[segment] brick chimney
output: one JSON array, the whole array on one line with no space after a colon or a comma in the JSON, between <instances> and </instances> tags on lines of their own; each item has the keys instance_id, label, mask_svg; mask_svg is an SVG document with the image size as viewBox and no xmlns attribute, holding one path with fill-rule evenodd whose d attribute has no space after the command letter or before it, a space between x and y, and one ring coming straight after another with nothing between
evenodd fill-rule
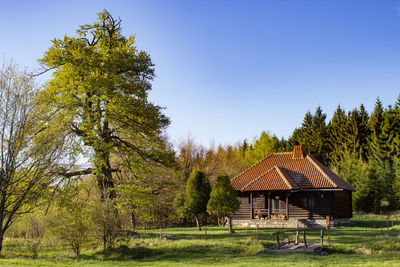
<instances>
[{"instance_id":1,"label":"brick chimney","mask_svg":"<svg viewBox=\"0 0 400 267\"><path fill-rule=\"evenodd\" d=\"M304 155L303 150L301 146L295 146L293 152L293 157L291 158L296 159L303 159L304 157Z\"/></svg>"}]
</instances>

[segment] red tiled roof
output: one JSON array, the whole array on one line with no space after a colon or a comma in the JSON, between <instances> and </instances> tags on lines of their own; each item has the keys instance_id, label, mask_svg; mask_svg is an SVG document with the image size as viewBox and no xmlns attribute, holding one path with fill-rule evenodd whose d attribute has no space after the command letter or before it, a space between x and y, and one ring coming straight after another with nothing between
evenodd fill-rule
<instances>
[{"instance_id":1,"label":"red tiled roof","mask_svg":"<svg viewBox=\"0 0 400 267\"><path fill-rule=\"evenodd\" d=\"M248 184L241 188L241 191L256 191L261 189L259 188L275 188L275 190L285 190L298 189L298 186L285 171L282 171L279 167L275 166L265 173L254 180Z\"/></svg>"},{"instance_id":2,"label":"red tiled roof","mask_svg":"<svg viewBox=\"0 0 400 267\"><path fill-rule=\"evenodd\" d=\"M341 189L354 191L355 189L321 163L309 155L305 155L300 147L295 147L294 152L274 153L263 159L235 177L231 181L232 186L237 190L244 191L258 191L279 190L312 189Z\"/></svg>"}]
</instances>

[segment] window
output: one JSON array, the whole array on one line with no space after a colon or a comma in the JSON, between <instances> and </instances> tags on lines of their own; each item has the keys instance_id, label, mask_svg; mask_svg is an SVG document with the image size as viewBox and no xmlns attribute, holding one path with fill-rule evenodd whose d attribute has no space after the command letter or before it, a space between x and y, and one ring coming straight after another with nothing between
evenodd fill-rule
<instances>
[{"instance_id":1,"label":"window","mask_svg":"<svg viewBox=\"0 0 400 267\"><path fill-rule=\"evenodd\" d=\"M279 196L276 196L274 200L273 198L271 202L272 206L271 209L274 211L278 211L280 207L279 198Z\"/></svg>"},{"instance_id":2,"label":"window","mask_svg":"<svg viewBox=\"0 0 400 267\"><path fill-rule=\"evenodd\" d=\"M310 196L309 198L308 196L308 207L313 208L315 207L315 197L314 196Z\"/></svg>"},{"instance_id":3,"label":"window","mask_svg":"<svg viewBox=\"0 0 400 267\"><path fill-rule=\"evenodd\" d=\"M308 208L315 208L315 197L313 196L305 196L307 197L302 197L301 202L302 202L302 206Z\"/></svg>"}]
</instances>

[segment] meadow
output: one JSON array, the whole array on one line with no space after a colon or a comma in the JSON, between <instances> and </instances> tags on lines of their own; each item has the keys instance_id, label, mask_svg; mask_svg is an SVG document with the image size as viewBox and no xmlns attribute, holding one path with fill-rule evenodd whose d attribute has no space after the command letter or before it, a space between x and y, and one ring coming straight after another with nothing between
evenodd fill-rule
<instances>
[{"instance_id":1,"label":"meadow","mask_svg":"<svg viewBox=\"0 0 400 267\"><path fill-rule=\"evenodd\" d=\"M160 239L160 229L139 230L135 236L120 238L115 248L105 252L95 244L84 249L82 255L78 258L74 256L70 248L64 245L45 240L35 249L35 241L22 238L7 238L3 254L4 258L0 260L0 266L125 266L131 265L140 266L228 266L297 266L400 266L400 216L394 215L356 215L352 220L352 225L331 229L329 235L330 246L325 250L329 253L326 257L318 254L295 253L287 254L258 254L258 252L275 245L275 236L270 234L278 229L259 229L257 238L257 229L235 229L235 234L229 234L226 228L211 226L207 227L207 239L205 239L205 231L199 231L195 228L164 228L162 234L171 235L175 240ZM307 243L320 243L320 231L311 231L307 236ZM294 237L294 232L282 235L281 240ZM325 233L325 245L328 237Z\"/></svg>"}]
</instances>

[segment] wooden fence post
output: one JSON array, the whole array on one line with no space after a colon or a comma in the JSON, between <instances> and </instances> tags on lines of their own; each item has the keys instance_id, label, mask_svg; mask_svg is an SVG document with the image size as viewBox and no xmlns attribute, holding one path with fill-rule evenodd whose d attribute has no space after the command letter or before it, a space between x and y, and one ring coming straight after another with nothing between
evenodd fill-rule
<instances>
[{"instance_id":1,"label":"wooden fence post","mask_svg":"<svg viewBox=\"0 0 400 267\"><path fill-rule=\"evenodd\" d=\"M360 249L362 246L362 233L360 233Z\"/></svg>"},{"instance_id":2,"label":"wooden fence post","mask_svg":"<svg viewBox=\"0 0 400 267\"><path fill-rule=\"evenodd\" d=\"M330 228L328 228L328 246L330 246Z\"/></svg>"},{"instance_id":3,"label":"wooden fence post","mask_svg":"<svg viewBox=\"0 0 400 267\"><path fill-rule=\"evenodd\" d=\"M307 244L306 235L306 231L303 231L303 236L305 247L306 248L307 248Z\"/></svg>"},{"instance_id":4,"label":"wooden fence post","mask_svg":"<svg viewBox=\"0 0 400 267\"><path fill-rule=\"evenodd\" d=\"M277 248L280 249L280 244L279 237L279 233L276 233L276 234Z\"/></svg>"},{"instance_id":5,"label":"wooden fence post","mask_svg":"<svg viewBox=\"0 0 400 267\"><path fill-rule=\"evenodd\" d=\"M299 231L297 228L296 234L296 238L295 243L298 244L299 242Z\"/></svg>"},{"instance_id":6,"label":"wooden fence post","mask_svg":"<svg viewBox=\"0 0 400 267\"><path fill-rule=\"evenodd\" d=\"M320 235L321 239L321 247L323 247L324 246L323 241L323 234L324 230L322 228L321 231L321 237Z\"/></svg>"},{"instance_id":7,"label":"wooden fence post","mask_svg":"<svg viewBox=\"0 0 400 267\"><path fill-rule=\"evenodd\" d=\"M389 226L388 219L386 223L388 224L386 225L387 227L386 231L387 229L386 233L386 236L389 236Z\"/></svg>"},{"instance_id":8,"label":"wooden fence post","mask_svg":"<svg viewBox=\"0 0 400 267\"><path fill-rule=\"evenodd\" d=\"M258 242L258 223L256 226L256 239Z\"/></svg>"},{"instance_id":9,"label":"wooden fence post","mask_svg":"<svg viewBox=\"0 0 400 267\"><path fill-rule=\"evenodd\" d=\"M366 244L367 242L368 244L368 233L366 228L365 233Z\"/></svg>"}]
</instances>

